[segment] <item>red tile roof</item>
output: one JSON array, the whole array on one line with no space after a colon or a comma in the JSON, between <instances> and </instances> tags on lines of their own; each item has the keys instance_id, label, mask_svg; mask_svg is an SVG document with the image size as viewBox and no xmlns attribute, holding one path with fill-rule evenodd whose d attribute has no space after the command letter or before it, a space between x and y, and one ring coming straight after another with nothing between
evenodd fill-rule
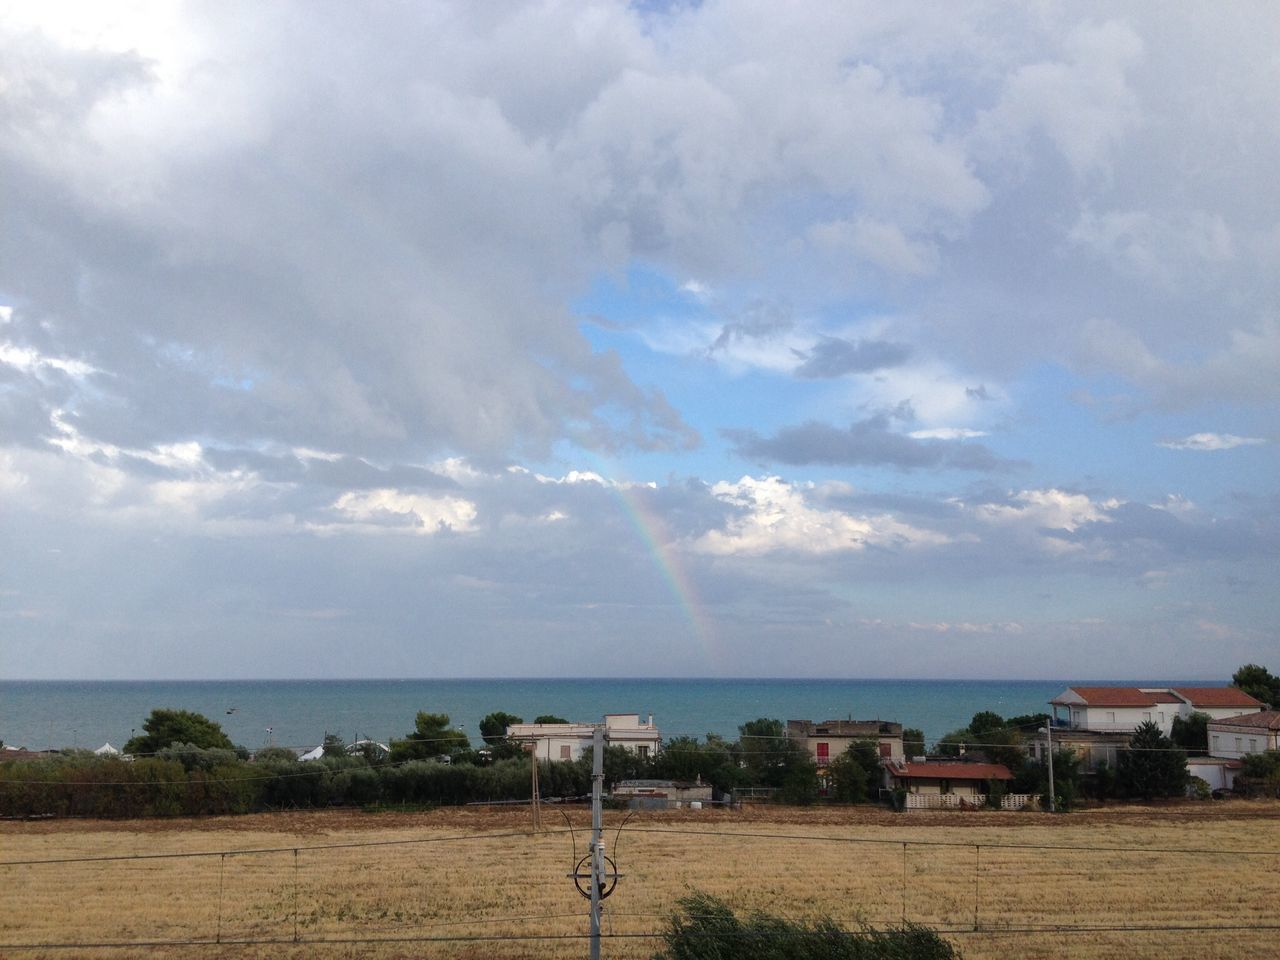
<instances>
[{"instance_id":1,"label":"red tile roof","mask_svg":"<svg viewBox=\"0 0 1280 960\"><path fill-rule=\"evenodd\" d=\"M1226 687L1184 687L1174 688L1174 691L1191 702L1194 707L1249 707L1260 708L1264 704L1237 687L1230 686Z\"/></svg>"},{"instance_id":2,"label":"red tile roof","mask_svg":"<svg viewBox=\"0 0 1280 960\"><path fill-rule=\"evenodd\" d=\"M906 762L894 766L891 771L900 778L940 778L960 780L1010 780L1013 776L1005 765L988 763L942 762Z\"/></svg>"},{"instance_id":3,"label":"red tile roof","mask_svg":"<svg viewBox=\"0 0 1280 960\"><path fill-rule=\"evenodd\" d=\"M1265 729L1272 731L1280 730L1280 711L1267 710L1234 717L1209 721L1216 726L1226 726Z\"/></svg>"},{"instance_id":4,"label":"red tile roof","mask_svg":"<svg viewBox=\"0 0 1280 960\"><path fill-rule=\"evenodd\" d=\"M1087 687L1075 686L1067 689L1076 694L1089 706L1109 706L1122 707L1151 706L1159 702L1167 702L1158 699L1155 692L1146 692L1136 687L1121 687L1115 686Z\"/></svg>"}]
</instances>

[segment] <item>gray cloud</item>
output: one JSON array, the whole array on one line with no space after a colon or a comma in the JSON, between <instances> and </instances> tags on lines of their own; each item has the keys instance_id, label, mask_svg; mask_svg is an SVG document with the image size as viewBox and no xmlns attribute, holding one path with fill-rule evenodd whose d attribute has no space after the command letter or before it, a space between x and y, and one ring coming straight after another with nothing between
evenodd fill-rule
<instances>
[{"instance_id":1,"label":"gray cloud","mask_svg":"<svg viewBox=\"0 0 1280 960\"><path fill-rule=\"evenodd\" d=\"M836 337L822 337L806 354L802 355L803 362L794 370L795 375L807 379L824 379L840 377L852 373L868 373L880 369L903 365L911 355L911 348L905 344L879 340L863 340L853 341Z\"/></svg>"},{"instance_id":2,"label":"gray cloud","mask_svg":"<svg viewBox=\"0 0 1280 960\"><path fill-rule=\"evenodd\" d=\"M886 413L853 422L845 429L815 421L779 430L773 437L762 437L751 430L725 430L725 435L734 443L737 454L753 460L797 465L888 466L903 470L926 469L955 469L988 472L1010 470L1022 464L998 457L985 445L968 441L914 439L891 430L891 417Z\"/></svg>"}]
</instances>

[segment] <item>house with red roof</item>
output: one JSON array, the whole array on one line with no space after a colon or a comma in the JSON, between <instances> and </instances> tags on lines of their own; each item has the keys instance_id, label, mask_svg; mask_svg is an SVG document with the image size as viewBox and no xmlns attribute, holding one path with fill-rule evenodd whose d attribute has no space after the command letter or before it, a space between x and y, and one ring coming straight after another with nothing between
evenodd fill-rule
<instances>
[{"instance_id":1,"label":"house with red roof","mask_svg":"<svg viewBox=\"0 0 1280 960\"><path fill-rule=\"evenodd\" d=\"M1237 687L1171 687L1071 686L1050 701L1054 726L1072 730L1102 733L1131 733L1144 722L1154 722L1165 735L1170 734L1174 717L1188 718L1193 712L1206 713L1213 721L1259 711L1265 705Z\"/></svg>"},{"instance_id":2,"label":"house with red roof","mask_svg":"<svg viewBox=\"0 0 1280 960\"><path fill-rule=\"evenodd\" d=\"M899 760L885 763L893 786L907 791L907 808L984 806L993 784L1008 784L1014 777L1005 765L995 763L929 759L925 760Z\"/></svg>"}]
</instances>

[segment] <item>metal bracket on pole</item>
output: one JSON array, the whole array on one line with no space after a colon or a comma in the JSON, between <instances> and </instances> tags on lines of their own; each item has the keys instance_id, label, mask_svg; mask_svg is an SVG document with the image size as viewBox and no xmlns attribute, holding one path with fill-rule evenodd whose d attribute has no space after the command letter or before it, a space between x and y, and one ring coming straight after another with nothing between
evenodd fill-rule
<instances>
[{"instance_id":1,"label":"metal bracket on pole","mask_svg":"<svg viewBox=\"0 0 1280 960\"><path fill-rule=\"evenodd\" d=\"M593 738L592 782L592 836L590 848L592 868L590 911L590 960L600 960L601 941L601 894L604 877L604 856L602 832L603 766L604 730L602 726L595 726Z\"/></svg>"}]
</instances>

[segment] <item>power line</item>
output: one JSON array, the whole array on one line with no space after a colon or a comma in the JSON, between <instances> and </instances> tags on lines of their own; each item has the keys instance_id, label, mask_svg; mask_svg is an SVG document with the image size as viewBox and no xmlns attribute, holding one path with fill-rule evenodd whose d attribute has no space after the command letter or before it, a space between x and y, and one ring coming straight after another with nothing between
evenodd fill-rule
<instances>
[{"instance_id":1,"label":"power line","mask_svg":"<svg viewBox=\"0 0 1280 960\"><path fill-rule=\"evenodd\" d=\"M528 831L509 831L505 832L454 835L443 837L412 838L392 840L368 841L258 848L248 848L214 851L206 851L57 858L0 861L0 867L97 862L108 862L259 855L328 850L395 846L536 836ZM556 828L543 831L538 836L562 835L571 832L567 829Z\"/></svg>"},{"instance_id":2,"label":"power line","mask_svg":"<svg viewBox=\"0 0 1280 960\"><path fill-rule=\"evenodd\" d=\"M898 838L845 837L830 835L816 835L718 830L680 829L656 827L632 826L625 828L630 832L643 833L763 839L796 840L835 843L869 844L964 848L978 847L995 849L1044 850L1067 852L1155 853L1168 854L1227 856L1257 856L1280 857L1280 851L1159 847L1145 846L1046 844L976 841L925 840L906 840Z\"/></svg>"}]
</instances>

